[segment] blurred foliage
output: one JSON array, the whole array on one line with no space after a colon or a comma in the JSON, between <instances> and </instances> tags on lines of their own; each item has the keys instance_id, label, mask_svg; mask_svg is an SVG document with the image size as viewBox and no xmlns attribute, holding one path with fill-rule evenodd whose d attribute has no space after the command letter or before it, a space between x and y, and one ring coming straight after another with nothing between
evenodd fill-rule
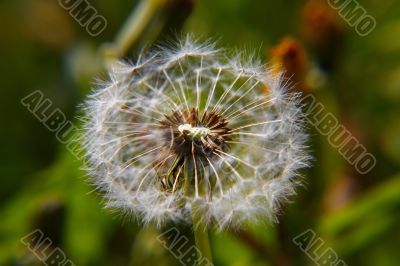
<instances>
[{"instance_id":1,"label":"blurred foliage","mask_svg":"<svg viewBox=\"0 0 400 266\"><path fill-rule=\"evenodd\" d=\"M297 78L294 88L315 95L377 159L377 164L371 173L359 175L320 134L310 126L310 149L314 157L313 167L304 173L305 183L292 203L286 207L278 224L250 225L244 231L211 233L215 265L311 265L315 264L291 240L311 227L348 265L365 265L394 266L399 264L400 222L400 2L395 0L365 0L360 4L377 20L377 27L369 36L361 37L324 1L204 0L200 1L174 0L176 5L185 5L176 20L165 19L166 23L162 36L180 32L179 28L191 9L187 6L194 4L193 10L183 25L183 30L207 37L216 37L225 46L234 46L249 50L255 49L266 61L282 63ZM1 131L0 174L2 182L0 189L0 265L40 265L40 263L19 240L38 227L77 265L181 265L156 239L161 232L151 226L143 229L137 222L102 208L102 199L87 182L80 164L32 114L20 104L20 100L32 91L39 89L76 124L77 106L90 88L95 76L101 76L102 63L98 56L103 44L112 40L137 2L125 0L118 1L90 0L91 4L107 19L108 25L105 31L97 37L92 37L54 0L3 0L0 4L0 22L3 26L0 45L1 101L0 107ZM136 50L147 42L144 40L127 55L134 58ZM190 230L182 227L182 231L190 237ZM155 37L148 33L146 38Z\"/></svg>"}]
</instances>

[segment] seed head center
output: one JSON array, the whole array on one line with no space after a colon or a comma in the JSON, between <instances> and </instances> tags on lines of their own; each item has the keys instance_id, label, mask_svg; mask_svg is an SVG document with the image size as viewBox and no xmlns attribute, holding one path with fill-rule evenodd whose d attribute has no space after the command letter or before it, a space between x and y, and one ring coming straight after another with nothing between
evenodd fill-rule
<instances>
[{"instance_id":1,"label":"seed head center","mask_svg":"<svg viewBox=\"0 0 400 266\"><path fill-rule=\"evenodd\" d=\"M188 136L192 139L197 140L202 138L205 137L211 133L211 131L209 128L203 127L193 127L192 125L185 123L187 124L182 124L178 126L178 130L181 131L179 132Z\"/></svg>"},{"instance_id":2,"label":"seed head center","mask_svg":"<svg viewBox=\"0 0 400 266\"><path fill-rule=\"evenodd\" d=\"M165 146L169 151L177 155L181 159L180 164L186 159L184 158L192 160L193 155L204 162L213 157L217 152L226 150L230 139L230 129L227 127L228 123L217 111L213 112L205 112L199 116L199 110L192 108L189 110L180 110L176 111L171 114L165 114L160 126L164 133L163 132Z\"/></svg>"}]
</instances>

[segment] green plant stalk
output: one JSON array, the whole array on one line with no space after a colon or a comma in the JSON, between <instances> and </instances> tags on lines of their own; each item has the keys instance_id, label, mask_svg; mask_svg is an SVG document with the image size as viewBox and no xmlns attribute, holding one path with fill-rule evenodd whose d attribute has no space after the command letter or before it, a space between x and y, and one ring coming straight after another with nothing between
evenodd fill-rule
<instances>
[{"instance_id":1,"label":"green plant stalk","mask_svg":"<svg viewBox=\"0 0 400 266\"><path fill-rule=\"evenodd\" d=\"M106 58L111 59L116 59L121 57L125 55L134 44L135 44L151 22L155 15L164 7L168 0L142 0L134 11L133 11L116 37L114 42L108 45L105 49L105 54Z\"/></svg>"},{"instance_id":2,"label":"green plant stalk","mask_svg":"<svg viewBox=\"0 0 400 266\"><path fill-rule=\"evenodd\" d=\"M196 208L192 208L193 211L192 216L193 228L195 240L196 245L199 251L198 258L199 264L197 265L202 266L210 265L211 262L212 264L212 256L209 239L208 232L207 228L204 222L202 222L202 216L201 218L202 213L198 211L196 211Z\"/></svg>"},{"instance_id":3,"label":"green plant stalk","mask_svg":"<svg viewBox=\"0 0 400 266\"><path fill-rule=\"evenodd\" d=\"M197 253L198 259L198 264L196 265L202 266L206 266L212 264L212 256L207 228L202 217L203 214L196 204L197 203L192 203L192 219L193 231L195 239L196 246L199 252ZM191 160L185 158L184 167L185 165L184 174L184 188L185 194L189 197L192 192L191 190L190 183L193 178L194 168ZM201 172L199 172L198 178L201 179Z\"/></svg>"}]
</instances>

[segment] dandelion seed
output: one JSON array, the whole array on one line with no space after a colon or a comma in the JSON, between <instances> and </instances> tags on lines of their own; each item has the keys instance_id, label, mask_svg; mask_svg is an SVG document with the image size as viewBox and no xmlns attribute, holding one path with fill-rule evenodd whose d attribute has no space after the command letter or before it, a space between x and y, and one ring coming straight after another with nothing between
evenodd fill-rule
<instances>
[{"instance_id":1,"label":"dandelion seed","mask_svg":"<svg viewBox=\"0 0 400 266\"><path fill-rule=\"evenodd\" d=\"M272 74L262 65L243 55L227 56L225 50L217 50L214 43L199 43L189 36L172 48L162 47L147 56L142 56L136 64L120 63L109 72L109 80L89 96L84 108L85 117L83 141L88 157L88 170L94 182L108 200L107 206L121 209L137 216L145 223L154 222L159 225L171 220L188 221L195 210L201 210L206 223L221 229L233 226L240 226L247 222L273 221L280 205L293 193L298 182L297 169L307 166L308 158L304 144L306 137L302 128L303 119L298 104L298 95L288 94L279 75ZM268 94L262 91L265 87L269 87Z\"/></svg>"}]
</instances>

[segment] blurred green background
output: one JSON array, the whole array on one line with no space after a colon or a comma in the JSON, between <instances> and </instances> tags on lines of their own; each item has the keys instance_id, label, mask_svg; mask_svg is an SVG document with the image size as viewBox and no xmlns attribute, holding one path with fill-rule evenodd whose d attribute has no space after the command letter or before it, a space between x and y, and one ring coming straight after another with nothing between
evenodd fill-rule
<instances>
[{"instance_id":1,"label":"blurred green background","mask_svg":"<svg viewBox=\"0 0 400 266\"><path fill-rule=\"evenodd\" d=\"M266 62L281 62L294 77L294 89L313 94L377 159L377 164L370 173L361 175L310 125L310 150L314 158L313 167L304 172L305 184L291 203L285 207L279 224L252 226L237 232L210 233L215 265L316 265L313 261L292 242L293 238L310 228L325 242L319 253L330 247L349 265L396 266L400 261L400 0L367 0L358 2L376 19L377 25L369 36L361 37L323 0L299 1L277 0L169 0L167 7L152 17L151 22L126 56L133 59L141 46L180 32L192 32L197 35L217 38L222 46L256 50ZM107 27L98 37L91 37L56 0L2 0L0 4L1 41L0 58L1 87L0 110L1 127L0 134L0 265L44 265L20 242L21 238L36 229L40 229L53 241L52 248L60 247L71 261L78 265L182 265L157 240L160 231L152 227L143 229L136 221L102 208L102 200L87 183L85 173L80 170L81 164L19 101L34 90L41 90L52 102L52 108L59 108L77 125L77 107L90 88L94 78L104 73L99 55L104 43L112 41L136 5L136 1L93 0L89 1L108 22ZM190 229L182 228L189 236Z\"/></svg>"}]
</instances>

